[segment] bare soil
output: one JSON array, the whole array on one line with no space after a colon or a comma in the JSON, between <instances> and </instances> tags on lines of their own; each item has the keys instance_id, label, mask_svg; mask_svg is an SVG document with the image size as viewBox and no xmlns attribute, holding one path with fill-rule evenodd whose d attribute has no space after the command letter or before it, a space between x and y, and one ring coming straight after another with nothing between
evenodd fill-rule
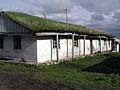
<instances>
[{"instance_id":1,"label":"bare soil","mask_svg":"<svg viewBox=\"0 0 120 90\"><path fill-rule=\"evenodd\" d=\"M75 88L72 88L74 87L68 84L65 85L61 83L57 84L59 83L52 82L47 80L33 80L29 78L25 77L27 76L21 75L14 75L6 74L2 73L1 75L0 73L0 90L75 90Z\"/></svg>"}]
</instances>

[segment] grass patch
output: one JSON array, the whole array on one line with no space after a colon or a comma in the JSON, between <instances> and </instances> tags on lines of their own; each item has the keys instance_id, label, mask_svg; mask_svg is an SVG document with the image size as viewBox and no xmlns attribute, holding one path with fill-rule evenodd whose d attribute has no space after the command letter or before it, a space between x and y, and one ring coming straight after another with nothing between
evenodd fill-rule
<instances>
[{"instance_id":1,"label":"grass patch","mask_svg":"<svg viewBox=\"0 0 120 90\"><path fill-rule=\"evenodd\" d=\"M42 31L46 32L44 31L55 32L68 32L77 33L91 35L96 35L105 36L103 35L108 36L112 36L112 34L107 32L104 32L100 30L87 28L84 26L72 24L67 24L66 26L66 23L60 22L55 21L51 20L38 17L29 15L24 13L18 12L4 12L5 16L6 14L7 16L21 25L22 25L28 28L34 32L38 32Z\"/></svg>"},{"instance_id":2,"label":"grass patch","mask_svg":"<svg viewBox=\"0 0 120 90\"><path fill-rule=\"evenodd\" d=\"M120 67L120 53L111 53L109 54L104 54L96 55L92 57L89 57L89 56L85 58L76 59L69 61L62 62L59 64L55 65L51 65L37 66L33 65L19 64L15 63L7 62L0 61L0 72L9 73L11 74L22 73L26 75L31 79L38 80L48 81L54 84L51 84L57 86L55 87L59 87L62 85L63 87L67 87L67 89L72 90L76 89L83 90L119 90L120 88Z\"/></svg>"}]
</instances>

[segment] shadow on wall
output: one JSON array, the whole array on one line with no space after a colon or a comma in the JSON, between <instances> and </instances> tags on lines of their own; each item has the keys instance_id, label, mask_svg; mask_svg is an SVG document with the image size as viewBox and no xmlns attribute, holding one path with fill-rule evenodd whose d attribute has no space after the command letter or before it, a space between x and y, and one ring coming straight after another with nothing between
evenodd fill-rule
<instances>
[{"instance_id":1,"label":"shadow on wall","mask_svg":"<svg viewBox=\"0 0 120 90\"><path fill-rule=\"evenodd\" d=\"M111 58L110 58L102 62L87 68L86 68L81 71L94 72L99 73L112 74L120 74L120 57L113 57Z\"/></svg>"}]
</instances>

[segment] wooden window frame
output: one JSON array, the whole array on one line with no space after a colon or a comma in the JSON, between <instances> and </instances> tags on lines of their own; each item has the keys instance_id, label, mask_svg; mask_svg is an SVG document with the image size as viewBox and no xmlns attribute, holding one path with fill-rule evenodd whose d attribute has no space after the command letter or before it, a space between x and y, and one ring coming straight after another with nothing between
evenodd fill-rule
<instances>
[{"instance_id":1,"label":"wooden window frame","mask_svg":"<svg viewBox=\"0 0 120 90\"><path fill-rule=\"evenodd\" d=\"M74 45L75 47L79 47L78 40L79 39L75 39L74 41Z\"/></svg>"},{"instance_id":2,"label":"wooden window frame","mask_svg":"<svg viewBox=\"0 0 120 90\"><path fill-rule=\"evenodd\" d=\"M53 48L57 48L57 41L55 37L53 39ZM58 49L60 49L60 39L58 39Z\"/></svg>"}]
</instances>

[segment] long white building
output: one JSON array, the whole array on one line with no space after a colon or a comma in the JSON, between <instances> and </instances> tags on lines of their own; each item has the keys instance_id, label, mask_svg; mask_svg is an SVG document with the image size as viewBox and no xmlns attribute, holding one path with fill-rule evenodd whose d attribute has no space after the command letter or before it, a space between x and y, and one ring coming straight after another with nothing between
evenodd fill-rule
<instances>
[{"instance_id":1,"label":"long white building","mask_svg":"<svg viewBox=\"0 0 120 90\"><path fill-rule=\"evenodd\" d=\"M70 31L71 28L67 28L67 30L62 31L61 29L55 30L53 30L56 24L53 25L51 31L51 28L47 30L48 29L43 29L43 27L47 28L43 25L40 25L44 23L45 22L40 21L38 17L34 17L26 14L15 12L1 12L0 21L0 58L4 58L22 61L37 63L44 63L56 61L58 62L59 61L72 58L80 57L88 55L93 55L99 53L111 51L114 51L119 52L119 41L114 38L113 37L106 34L96 34L79 32L76 30ZM59 23L66 26L70 24ZM46 19L46 24L50 27L48 24L49 23ZM73 26L76 28L81 27L79 26ZM95 31L100 33L102 33L99 31ZM43 30L37 30L38 29L42 29ZM33 28L36 29L36 30L33 30ZM52 22L49 24L53 24ZM40 26L39 27L39 28L36 27Z\"/></svg>"}]
</instances>

